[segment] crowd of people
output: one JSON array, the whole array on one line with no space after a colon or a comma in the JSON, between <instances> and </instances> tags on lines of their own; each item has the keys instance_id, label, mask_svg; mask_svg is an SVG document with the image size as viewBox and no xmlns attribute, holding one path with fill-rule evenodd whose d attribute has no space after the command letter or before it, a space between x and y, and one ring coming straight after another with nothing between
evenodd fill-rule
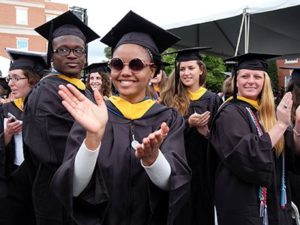
<instances>
[{"instance_id":1,"label":"crowd of people","mask_svg":"<svg viewBox=\"0 0 300 225\"><path fill-rule=\"evenodd\" d=\"M198 47L183 49L167 53L175 55L175 70L168 76L164 70L168 64L162 61L162 54L170 47L179 41L178 37L131 11L126 14L100 41L112 48L112 57L108 62L94 63L86 66L86 45L100 36L69 11L34 29L48 41L48 50L46 55L18 50L6 49L12 60L6 79L12 99L1 102L0 111L0 224L7 225L161 225L293 225L293 202L300 207L300 92L300 68L294 67L291 81L285 94L280 101L275 102L269 75L267 60L277 56L265 54L249 53L224 60L234 62L232 76L224 81L222 97L206 88L207 68L200 55L206 48ZM86 84L81 79L82 70L88 74Z\"/></svg>"}]
</instances>

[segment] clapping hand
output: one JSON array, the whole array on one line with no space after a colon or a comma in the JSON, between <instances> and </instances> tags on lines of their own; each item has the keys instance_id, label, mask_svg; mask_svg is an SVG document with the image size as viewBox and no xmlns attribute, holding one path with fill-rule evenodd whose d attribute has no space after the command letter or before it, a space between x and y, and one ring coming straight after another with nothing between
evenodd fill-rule
<instances>
[{"instance_id":1,"label":"clapping hand","mask_svg":"<svg viewBox=\"0 0 300 225\"><path fill-rule=\"evenodd\" d=\"M143 165L148 166L152 165L155 161L157 158L159 151L160 146L168 134L169 130L169 128L165 122L161 124L161 128L158 130L153 132L143 139L142 143L136 146L136 149L135 154L137 158L142 160L143 164Z\"/></svg>"},{"instance_id":2,"label":"clapping hand","mask_svg":"<svg viewBox=\"0 0 300 225\"><path fill-rule=\"evenodd\" d=\"M96 102L96 104L91 101L71 84L67 84L67 86L61 85L60 84L58 93L63 99L62 103L64 106L74 118L78 123L86 129L87 133L86 143L89 148L88 143L89 143L88 138L89 136L92 143L91 149L100 142L104 133L106 125L108 119L108 115L106 106L102 96L101 95L98 90L94 90L94 95Z\"/></svg>"},{"instance_id":3,"label":"clapping hand","mask_svg":"<svg viewBox=\"0 0 300 225\"><path fill-rule=\"evenodd\" d=\"M201 114L195 113L190 116L188 120L189 123L191 127L201 127L207 125L210 118L210 113L211 112L207 111Z\"/></svg>"},{"instance_id":4,"label":"clapping hand","mask_svg":"<svg viewBox=\"0 0 300 225\"><path fill-rule=\"evenodd\" d=\"M279 122L286 126L290 125L291 117L291 111L293 102L292 97L292 96L291 92L287 92L283 97L278 106L276 112L278 122Z\"/></svg>"}]
</instances>

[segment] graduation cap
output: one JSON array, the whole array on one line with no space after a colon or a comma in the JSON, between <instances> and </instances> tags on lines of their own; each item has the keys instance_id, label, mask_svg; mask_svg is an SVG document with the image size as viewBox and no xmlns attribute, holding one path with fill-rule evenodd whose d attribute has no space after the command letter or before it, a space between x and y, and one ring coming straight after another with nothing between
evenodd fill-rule
<instances>
[{"instance_id":1,"label":"graduation cap","mask_svg":"<svg viewBox=\"0 0 300 225\"><path fill-rule=\"evenodd\" d=\"M222 72L224 75L226 80L227 77L232 77L235 73L235 67L237 66L237 62L235 61L226 61L225 63L226 69L226 71Z\"/></svg>"},{"instance_id":2,"label":"graduation cap","mask_svg":"<svg viewBox=\"0 0 300 225\"><path fill-rule=\"evenodd\" d=\"M26 69L32 71L36 73L40 76L42 77L43 76L46 69L48 68L46 62L46 58L47 58L45 53L41 53L30 51L24 51L16 49L8 48L4 49L6 50L12 61L11 65L10 66L9 71L17 69Z\"/></svg>"},{"instance_id":3,"label":"graduation cap","mask_svg":"<svg viewBox=\"0 0 300 225\"><path fill-rule=\"evenodd\" d=\"M37 32L46 39L48 40L48 66L50 63L50 56L52 53L52 40L55 38L62 36L68 35L72 35L76 36L80 38L86 43L88 43L100 37L97 33L96 33L78 18L75 14L70 11L68 11L47 22L36 28L35 29L36 33Z\"/></svg>"},{"instance_id":4,"label":"graduation cap","mask_svg":"<svg viewBox=\"0 0 300 225\"><path fill-rule=\"evenodd\" d=\"M202 60L202 58L200 54L200 50L201 51L207 50L212 48L208 47L193 47L191 48L187 48L178 50L171 52L166 53L163 55L172 54L177 54L175 59L177 63L178 62L188 61L195 60Z\"/></svg>"},{"instance_id":5,"label":"graduation cap","mask_svg":"<svg viewBox=\"0 0 300 225\"><path fill-rule=\"evenodd\" d=\"M110 73L110 67L109 69L108 64L107 62L103 62L101 63L93 63L84 68L85 71L90 74L91 73L97 72L102 73L102 72L106 73Z\"/></svg>"},{"instance_id":6,"label":"graduation cap","mask_svg":"<svg viewBox=\"0 0 300 225\"><path fill-rule=\"evenodd\" d=\"M252 53L245 53L247 54L239 55L234 57L228 58L224 60L225 62L232 61L236 62L236 64L233 68L234 82L234 91L233 96L236 100L237 90L237 79L236 72L241 69L258 70L267 72L268 67L267 60L273 58L279 57L279 55L270 54Z\"/></svg>"},{"instance_id":7,"label":"graduation cap","mask_svg":"<svg viewBox=\"0 0 300 225\"><path fill-rule=\"evenodd\" d=\"M176 65L177 62L183 62L195 60L202 60L202 58L200 54L200 50L204 50L211 49L210 47L194 47L190 48L187 48L174 51L166 53L163 55L176 54L177 54L175 60L175 94L179 93L178 92L179 78L179 69Z\"/></svg>"},{"instance_id":8,"label":"graduation cap","mask_svg":"<svg viewBox=\"0 0 300 225\"><path fill-rule=\"evenodd\" d=\"M169 32L154 24L142 17L132 11L129 11L100 41L114 49L122 44L137 44L142 46L150 50L152 54L158 55L174 44L180 40L180 38Z\"/></svg>"},{"instance_id":9,"label":"graduation cap","mask_svg":"<svg viewBox=\"0 0 300 225\"><path fill-rule=\"evenodd\" d=\"M237 71L241 69L258 70L264 71L266 72L268 68L268 64L267 64L266 60L273 58L279 57L279 55L270 54L252 53L248 53L241 55L225 59L225 62L229 61L233 61L237 62L237 64L235 68L236 70Z\"/></svg>"},{"instance_id":10,"label":"graduation cap","mask_svg":"<svg viewBox=\"0 0 300 225\"><path fill-rule=\"evenodd\" d=\"M285 66L283 67L279 67L282 69L290 69L290 70L292 69L293 71L291 75L291 80L292 78L293 83L300 87L300 66Z\"/></svg>"},{"instance_id":11,"label":"graduation cap","mask_svg":"<svg viewBox=\"0 0 300 225\"><path fill-rule=\"evenodd\" d=\"M70 11L68 11L47 22L36 28L35 29L36 33L37 32L46 39L50 41L57 37L68 35L72 35L76 36L80 38L85 42L88 43L100 37L97 33L96 33L78 18L75 14Z\"/></svg>"}]
</instances>

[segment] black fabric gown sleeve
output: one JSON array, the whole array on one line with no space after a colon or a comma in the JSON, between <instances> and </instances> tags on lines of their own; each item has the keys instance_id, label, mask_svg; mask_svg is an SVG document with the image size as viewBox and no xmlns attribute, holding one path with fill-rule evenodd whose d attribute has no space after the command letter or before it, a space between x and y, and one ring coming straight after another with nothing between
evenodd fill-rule
<instances>
[{"instance_id":1,"label":"black fabric gown sleeve","mask_svg":"<svg viewBox=\"0 0 300 225\"><path fill-rule=\"evenodd\" d=\"M43 80L34 88L29 96L24 113L24 130L23 132L24 146L26 150L28 149L33 159L37 164L41 163L45 166L54 171L59 166L63 159L66 140L70 130L74 122L74 120L61 104L61 99L57 93L59 84L66 84L67 82L56 77L50 77Z\"/></svg>"},{"instance_id":2,"label":"black fabric gown sleeve","mask_svg":"<svg viewBox=\"0 0 300 225\"><path fill-rule=\"evenodd\" d=\"M186 197L189 193L190 171L185 158L183 136L184 122L182 118L174 111L167 110L167 113L163 112L140 121L130 121L109 113L109 119L101 145L97 163L92 178L90 182L83 192L76 199L72 195L73 176L74 170L74 160L77 152L85 136L85 132L79 125L75 123L70 134L68 141L65 160L52 179L51 188L78 225L107 224L115 224L121 218L129 213L135 221L147 221L147 223L137 222L137 224L173 224L186 201ZM131 141L128 129L133 123L141 138L150 133L148 129L139 127L154 126L153 131L157 129L157 125L162 121L166 121L170 128L170 132L161 146L161 150L164 155L170 164L171 168L170 191L165 192L156 187L150 180L141 166L139 161L135 162L133 150L129 147ZM121 206L130 191L142 197L134 200L140 206L130 213L126 207L122 208ZM127 188L126 184L130 178L137 182L133 187ZM127 171L128 164L134 167ZM128 173L134 174L131 178ZM117 172L124 169L124 167L125 172ZM134 192L132 188L137 188ZM140 210L145 208L145 212ZM122 148L125 150L123 154Z\"/></svg>"},{"instance_id":3,"label":"black fabric gown sleeve","mask_svg":"<svg viewBox=\"0 0 300 225\"><path fill-rule=\"evenodd\" d=\"M297 153L295 149L296 149L295 143L294 140L293 129L294 128L290 127L286 130L285 135L285 146L286 158L286 162L287 170L288 170L297 175L300 175L300 153Z\"/></svg>"},{"instance_id":4,"label":"black fabric gown sleeve","mask_svg":"<svg viewBox=\"0 0 300 225\"><path fill-rule=\"evenodd\" d=\"M220 113L216 119L210 139L210 142L217 153L224 166L229 169L232 173L245 182L267 187L271 186L274 163L273 158L273 152L271 142L269 135L265 132L260 138L258 135L255 127L253 123L249 118L245 109L235 104L229 104L223 107Z\"/></svg>"},{"instance_id":5,"label":"black fabric gown sleeve","mask_svg":"<svg viewBox=\"0 0 300 225\"><path fill-rule=\"evenodd\" d=\"M23 115L23 139L24 157L29 169L29 175L32 186L32 197L35 207L37 223L58 224L68 224L69 217L65 215L66 213L62 206L51 192L49 188L49 184L56 169L60 166L63 161L67 138L74 122L73 118L63 106L61 102L61 98L58 94L58 88L60 84L67 85L69 82L56 76L51 76L40 81L32 90L25 102L25 107Z\"/></svg>"}]
</instances>

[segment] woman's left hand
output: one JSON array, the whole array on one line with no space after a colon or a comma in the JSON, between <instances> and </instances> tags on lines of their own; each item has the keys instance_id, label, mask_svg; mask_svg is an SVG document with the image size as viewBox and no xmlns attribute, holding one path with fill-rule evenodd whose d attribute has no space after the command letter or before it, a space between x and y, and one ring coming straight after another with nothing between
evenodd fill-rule
<instances>
[{"instance_id":1,"label":"woman's left hand","mask_svg":"<svg viewBox=\"0 0 300 225\"><path fill-rule=\"evenodd\" d=\"M200 133L202 135L207 138L209 134L209 129L207 124L204 126L198 126L196 127L199 134Z\"/></svg>"},{"instance_id":2,"label":"woman's left hand","mask_svg":"<svg viewBox=\"0 0 300 225\"><path fill-rule=\"evenodd\" d=\"M158 130L148 135L148 137L144 138L142 143L140 144L136 147L135 156L139 159L141 159L144 166L149 166L153 164L157 158L158 157L159 149L160 146L168 134L169 130L169 128L165 122L161 124L161 128Z\"/></svg>"}]
</instances>

